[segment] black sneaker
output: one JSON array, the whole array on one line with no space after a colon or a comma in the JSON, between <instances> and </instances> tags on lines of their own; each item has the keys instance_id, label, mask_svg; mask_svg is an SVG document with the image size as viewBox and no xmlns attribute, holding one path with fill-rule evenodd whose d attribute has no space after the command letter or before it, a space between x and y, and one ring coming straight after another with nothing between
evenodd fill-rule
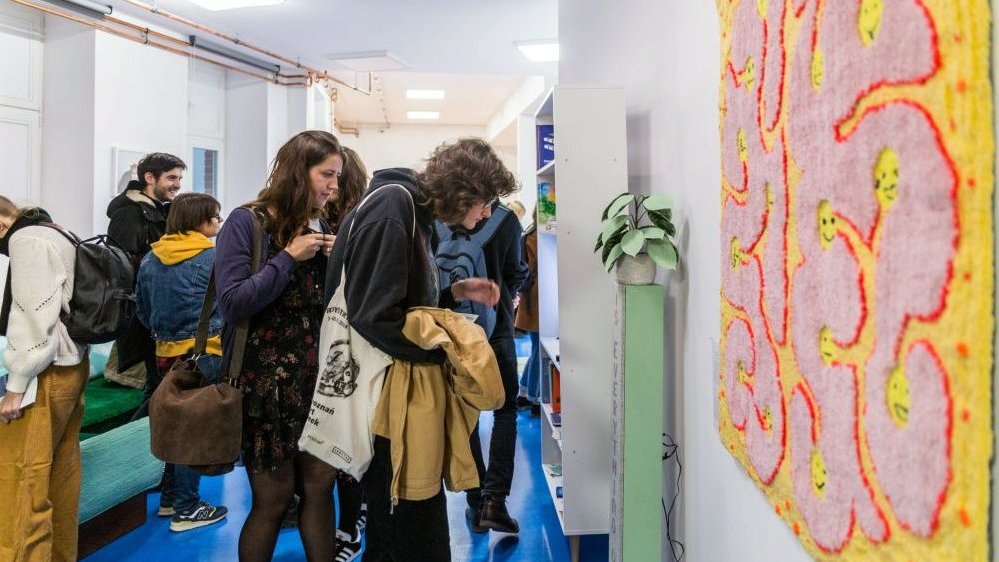
<instances>
[{"instance_id":1,"label":"black sneaker","mask_svg":"<svg viewBox=\"0 0 999 562\"><path fill-rule=\"evenodd\" d=\"M359 536L361 531L365 530L367 517L368 508L366 502L362 502L359 513L356 526L357 528L357 535Z\"/></svg>"},{"instance_id":2,"label":"black sneaker","mask_svg":"<svg viewBox=\"0 0 999 562\"><path fill-rule=\"evenodd\" d=\"M187 514L177 513L172 518L170 526L170 530L174 532L182 532L213 524L223 520L226 516L228 511L226 507L222 506L213 506L202 500L194 510Z\"/></svg>"},{"instance_id":3,"label":"black sneaker","mask_svg":"<svg viewBox=\"0 0 999 562\"><path fill-rule=\"evenodd\" d=\"M523 409L528 408L534 406L534 403L528 400L526 396L521 395L517 397L516 402L516 407L519 409Z\"/></svg>"},{"instance_id":4,"label":"black sneaker","mask_svg":"<svg viewBox=\"0 0 999 562\"><path fill-rule=\"evenodd\" d=\"M336 535L336 550L334 562L350 562L358 558L361 554L361 543L359 533L356 537L356 539L343 531L337 530Z\"/></svg>"}]
</instances>

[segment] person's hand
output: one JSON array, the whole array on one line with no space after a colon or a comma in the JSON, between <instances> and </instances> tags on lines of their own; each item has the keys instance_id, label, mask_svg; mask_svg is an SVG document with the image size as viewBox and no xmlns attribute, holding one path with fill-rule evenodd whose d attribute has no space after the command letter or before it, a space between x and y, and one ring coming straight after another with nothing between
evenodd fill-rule
<instances>
[{"instance_id":1,"label":"person's hand","mask_svg":"<svg viewBox=\"0 0 999 562\"><path fill-rule=\"evenodd\" d=\"M21 404L23 399L24 393L12 392L8 390L0 401L0 422L5 424L22 417L22 413Z\"/></svg>"},{"instance_id":2,"label":"person's hand","mask_svg":"<svg viewBox=\"0 0 999 562\"><path fill-rule=\"evenodd\" d=\"M471 278L456 282L452 286L452 294L456 300L469 300L483 304L491 307L496 305L500 297L500 288L496 283L489 279L477 278Z\"/></svg>"},{"instance_id":3,"label":"person's hand","mask_svg":"<svg viewBox=\"0 0 999 562\"><path fill-rule=\"evenodd\" d=\"M313 258L319 250L323 248L325 234L308 233L299 235L290 241L284 248L295 260L300 262Z\"/></svg>"},{"instance_id":4,"label":"person's hand","mask_svg":"<svg viewBox=\"0 0 999 562\"><path fill-rule=\"evenodd\" d=\"M519 293L514 297L513 302L513 308L516 309L519 307L521 300L521 296Z\"/></svg>"},{"instance_id":5,"label":"person's hand","mask_svg":"<svg viewBox=\"0 0 999 562\"><path fill-rule=\"evenodd\" d=\"M330 234L323 234L322 251L327 258L331 255L334 244L336 239L336 235Z\"/></svg>"}]
</instances>

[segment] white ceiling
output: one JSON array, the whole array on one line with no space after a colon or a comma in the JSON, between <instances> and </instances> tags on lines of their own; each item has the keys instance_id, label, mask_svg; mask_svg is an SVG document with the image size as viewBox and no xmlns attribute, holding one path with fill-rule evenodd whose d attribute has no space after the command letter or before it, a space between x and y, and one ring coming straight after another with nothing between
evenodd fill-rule
<instances>
[{"instance_id":1,"label":"white ceiling","mask_svg":"<svg viewBox=\"0 0 999 562\"><path fill-rule=\"evenodd\" d=\"M411 122L459 125L484 125L493 117L497 110L511 95L524 78L519 76L480 74L430 74L407 72L377 72L372 87L374 94L370 96L361 94L347 88L340 88L336 110L341 121L353 123L384 123L387 119L389 123L402 123ZM408 100L405 91L410 88L423 89L442 89L446 92L444 100ZM412 121L406 118L406 112L411 110L440 111L441 121ZM383 111L380 100L384 100L387 111Z\"/></svg>"},{"instance_id":2,"label":"white ceiling","mask_svg":"<svg viewBox=\"0 0 999 562\"><path fill-rule=\"evenodd\" d=\"M556 63L530 63L515 46L514 42L556 37L557 0L287 0L283 5L212 12L185 0L144 0L173 13L213 27L316 68L334 71L343 68L327 57L331 53L387 51L410 64L409 70L377 73L390 123L407 123L406 110L432 109L441 111L441 124L485 125L522 81L531 75L554 76ZM385 117L377 96L365 97L340 87L339 119L348 123L384 123ZM111 0L118 11L191 34L189 30L118 0ZM448 95L443 101L405 100L406 88L446 89ZM367 74L357 76L361 86L367 88ZM353 77L353 73L336 73L338 77Z\"/></svg>"}]
</instances>

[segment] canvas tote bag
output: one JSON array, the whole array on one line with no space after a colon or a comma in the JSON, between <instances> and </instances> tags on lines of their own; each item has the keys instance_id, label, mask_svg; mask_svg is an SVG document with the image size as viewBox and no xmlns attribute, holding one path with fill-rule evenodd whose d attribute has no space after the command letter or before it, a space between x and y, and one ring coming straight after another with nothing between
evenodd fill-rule
<instances>
[{"instance_id":1,"label":"canvas tote bag","mask_svg":"<svg viewBox=\"0 0 999 562\"><path fill-rule=\"evenodd\" d=\"M345 293L346 276L342 269L340 284L327 306L321 327L319 346L319 373L309 416L298 444L299 448L360 480L366 471L373 456L373 435L370 429L375 410L380 398L385 375L393 360L389 355L376 348L348 324ZM408 190L399 184L387 184L370 193L358 206L358 211L376 193L384 189L401 189L412 199ZM413 202L413 227L410 236L415 236L415 202ZM353 227L353 222L347 234L348 240Z\"/></svg>"}]
</instances>

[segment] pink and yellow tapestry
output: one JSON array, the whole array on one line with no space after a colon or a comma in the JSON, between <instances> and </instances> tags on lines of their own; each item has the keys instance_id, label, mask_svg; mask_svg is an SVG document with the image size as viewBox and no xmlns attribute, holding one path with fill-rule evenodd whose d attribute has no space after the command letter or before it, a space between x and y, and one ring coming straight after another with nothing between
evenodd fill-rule
<instances>
[{"instance_id":1,"label":"pink and yellow tapestry","mask_svg":"<svg viewBox=\"0 0 999 562\"><path fill-rule=\"evenodd\" d=\"M816 559L859 561L984 561L988 558L993 339L993 122L989 59L990 9L988 0L717 0L721 19L722 271L722 370L718 396L721 439L768 497L776 517L782 518Z\"/></svg>"}]
</instances>

